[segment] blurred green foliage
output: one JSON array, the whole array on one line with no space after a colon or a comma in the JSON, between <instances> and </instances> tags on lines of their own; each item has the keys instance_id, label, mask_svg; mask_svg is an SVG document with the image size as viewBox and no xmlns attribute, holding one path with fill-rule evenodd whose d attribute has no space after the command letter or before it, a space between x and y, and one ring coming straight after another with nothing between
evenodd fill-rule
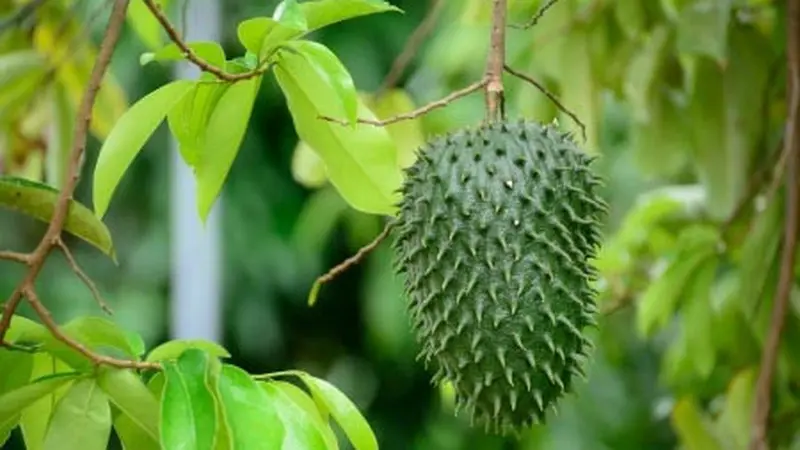
<instances>
[{"instance_id":1,"label":"blurred green foliage","mask_svg":"<svg viewBox=\"0 0 800 450\"><path fill-rule=\"evenodd\" d=\"M766 182L750 187L764 170L770 171L777 157L785 112L785 3L767 0L560 0L530 30L509 30L508 64L547 85L587 126L586 150L603 154L599 168L608 181L605 194L613 212L607 225L608 239L597 262L602 275L600 304L608 310L593 337L597 345L586 382L562 406L558 415L517 443L485 435L453 416L446 396L430 387L429 376L415 360L416 348L409 331L401 285L392 273L388 246L382 246L362 263L325 286L315 307L307 308L306 297L315 277L368 243L382 228L378 218L351 209L325 179L324 167L298 138L276 82L268 79L259 92L244 142L224 190L225 343L237 364L253 373L293 367L327 378L355 401L375 429L382 449L614 449L745 449L749 436L752 394L777 279L783 192ZM453 0L390 100L370 98L426 10L427 1L394 1L406 14L378 15L331 26L314 35L341 59L379 117L432 101L477 79L483 68L488 41L489 1ZM83 242L70 240L80 261L98 282L122 326L141 333L149 347L167 339L168 266L168 135L162 126L123 179L105 221L115 239L118 268ZM137 99L166 82L170 74L164 65L139 66L139 55L154 46L148 31L126 29L112 69L121 87L108 89L105 118L117 116L125 99ZM800 448L799 421L800 356L790 344L781 348L773 416L773 438L780 448ZM55 255L40 279L40 293L59 321L99 313L86 288ZM425 136L482 120L483 96L475 95L390 131L403 149L412 149ZM558 123L577 132L576 124L533 87L508 76L509 113ZM3 212L0 216L0 248L28 249L41 238L42 224ZM236 23L272 9L275 2L224 2L224 47L238 53ZM509 0L511 22L525 23L545 3L536 0ZM11 292L22 269L2 262L0 292ZM784 341L797 341L800 330L799 305L794 297ZM100 120L84 166L94 167L99 140L109 132ZM14 169L31 174L47 166L33 155ZM12 102L7 95L30 87L3 86L0 101ZM76 196L88 205L89 183L83 182ZM65 87L62 111L76 99ZM56 58L41 41L43 58Z\"/></svg>"}]
</instances>

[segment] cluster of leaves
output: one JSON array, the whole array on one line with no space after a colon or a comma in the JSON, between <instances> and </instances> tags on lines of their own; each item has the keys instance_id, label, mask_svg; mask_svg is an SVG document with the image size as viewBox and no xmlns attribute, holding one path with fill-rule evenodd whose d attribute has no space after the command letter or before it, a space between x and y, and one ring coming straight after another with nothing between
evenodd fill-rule
<instances>
[{"instance_id":1,"label":"cluster of leaves","mask_svg":"<svg viewBox=\"0 0 800 450\"><path fill-rule=\"evenodd\" d=\"M509 60L555 92L587 124L589 151L603 151L600 132L608 121L609 104L624 104L630 129L625 145L642 173L667 186L642 196L605 244L597 263L601 276L602 303L609 308L635 304L635 320L640 337L653 341L663 353L661 381L673 391L672 425L685 448L744 449L748 444L753 402L753 388L766 335L778 274L783 192L767 183L777 153L786 109L783 76L785 53L785 5L781 2L747 0L710 2L695 0L651 2L635 0L564 0L554 3L534 28L509 34ZM459 19L442 28L426 62L457 81L464 72L474 71L476 62L447 51L448 43L456 40L477 50L486 44L477 38L488 28L489 11L484 2L470 1L454 12ZM775 443L782 446L796 441L799 369L796 349L784 344L780 351L773 416ZM571 126L544 96L534 96L510 84L509 105L516 113L544 121L556 118ZM546 1L518 0L511 3L511 19L523 23ZM793 305L783 338L790 343L800 331L800 316Z\"/></svg>"},{"instance_id":2,"label":"cluster of leaves","mask_svg":"<svg viewBox=\"0 0 800 450\"><path fill-rule=\"evenodd\" d=\"M220 361L231 355L217 344L200 340L174 340L159 346L146 353L141 337L121 329L109 320L90 317L78 318L65 325L63 330L93 349L134 360L162 364L163 371L144 372L106 367L95 367L82 355L54 338L43 326L21 317L15 317L8 338L19 343L35 342L37 346L30 351L0 349L0 432L0 446L7 441L12 430L18 426L28 449L107 449L113 430L125 449L227 449L278 448L339 449L332 423L336 423L356 450L377 450L377 441L369 425L352 402L330 383L299 370L253 377L238 367ZM283 381L278 377L290 377L300 381L301 385Z\"/></svg>"}]
</instances>

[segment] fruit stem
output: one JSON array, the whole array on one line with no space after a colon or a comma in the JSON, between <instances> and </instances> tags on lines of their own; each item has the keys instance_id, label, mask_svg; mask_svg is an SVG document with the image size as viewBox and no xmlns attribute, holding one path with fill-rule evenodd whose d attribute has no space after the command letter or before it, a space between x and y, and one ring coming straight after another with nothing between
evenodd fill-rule
<instances>
[{"instance_id":1,"label":"fruit stem","mask_svg":"<svg viewBox=\"0 0 800 450\"><path fill-rule=\"evenodd\" d=\"M505 117L504 90L502 77L505 64L506 34L507 8L507 0L493 0L491 38L485 74L486 85L485 89L486 95L487 121L501 120Z\"/></svg>"}]
</instances>

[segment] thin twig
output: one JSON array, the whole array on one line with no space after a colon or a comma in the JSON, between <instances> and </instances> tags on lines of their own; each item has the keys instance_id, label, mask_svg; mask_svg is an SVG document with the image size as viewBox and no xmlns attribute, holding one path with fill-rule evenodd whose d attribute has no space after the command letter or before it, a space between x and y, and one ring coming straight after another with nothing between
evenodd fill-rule
<instances>
[{"instance_id":1,"label":"thin twig","mask_svg":"<svg viewBox=\"0 0 800 450\"><path fill-rule=\"evenodd\" d=\"M433 110L446 106L458 99L466 96L481 89L486 85L488 80L482 79L441 99L430 103L413 111L382 120L358 119L357 123L367 124L377 126L384 126L405 120L409 120L414 119ZM325 116L318 116L319 119L348 126L349 122L341 119Z\"/></svg>"},{"instance_id":2,"label":"thin twig","mask_svg":"<svg viewBox=\"0 0 800 450\"><path fill-rule=\"evenodd\" d=\"M391 68L378 90L376 97L380 97L384 93L395 85L403 74L425 40L433 30L444 8L445 0L431 0L431 4L426 15L408 39L403 50L393 63Z\"/></svg>"},{"instance_id":3,"label":"thin twig","mask_svg":"<svg viewBox=\"0 0 800 450\"><path fill-rule=\"evenodd\" d=\"M506 64L505 70L512 75L524 81L529 83L535 87L546 96L549 100L555 104L558 109L567 115L580 127L583 139L586 141L587 137L586 125L579 119L577 115L570 110L551 92L543 85L531 77L514 69L507 65Z\"/></svg>"},{"instance_id":4,"label":"thin twig","mask_svg":"<svg viewBox=\"0 0 800 450\"><path fill-rule=\"evenodd\" d=\"M800 0L790 0L788 4L787 25L787 92L789 109L785 135L785 151L788 169L786 180L787 192L783 250L779 282L775 297L768 335L762 355L761 367L755 390L755 404L752 420L751 450L769 450L768 427L771 404L772 384L782 333L789 308L789 300L794 278L794 263L797 243L798 219L800 204L800 186L798 182L800 167L797 132L800 132L800 116L798 110L800 103Z\"/></svg>"},{"instance_id":5,"label":"thin twig","mask_svg":"<svg viewBox=\"0 0 800 450\"><path fill-rule=\"evenodd\" d=\"M182 52L187 59L198 67L202 71L213 74L219 79L227 81L238 81L250 79L261 75L268 69L264 67L260 67L250 71L236 74L228 73L206 61L196 54L183 39L164 13L159 5L153 0L143 0L145 4L166 32L170 39Z\"/></svg>"},{"instance_id":6,"label":"thin twig","mask_svg":"<svg viewBox=\"0 0 800 450\"><path fill-rule=\"evenodd\" d=\"M0 260L5 260L27 265L30 263L30 255L23 253L16 252L10 251L0 251Z\"/></svg>"},{"instance_id":7,"label":"thin twig","mask_svg":"<svg viewBox=\"0 0 800 450\"><path fill-rule=\"evenodd\" d=\"M520 29L528 29L534 27L550 8L556 4L560 0L549 0L546 4L541 7L537 12L529 21L522 25L516 25L512 24L510 27Z\"/></svg>"},{"instance_id":8,"label":"thin twig","mask_svg":"<svg viewBox=\"0 0 800 450\"><path fill-rule=\"evenodd\" d=\"M312 287L309 296L309 304L311 307L315 303L318 292L322 285L331 281L339 275L361 261L361 260L376 248L388 237L394 225L394 221L388 221L381 233L371 242L365 246L359 249L357 253L331 269L323 275L317 278Z\"/></svg>"},{"instance_id":9,"label":"thin twig","mask_svg":"<svg viewBox=\"0 0 800 450\"><path fill-rule=\"evenodd\" d=\"M113 315L113 312L109 305L105 302L94 281L83 271L66 244L64 242L60 237L57 241L57 245L64 255L71 269L84 283L89 289L100 308L108 315Z\"/></svg>"},{"instance_id":10,"label":"thin twig","mask_svg":"<svg viewBox=\"0 0 800 450\"><path fill-rule=\"evenodd\" d=\"M488 121L502 120L505 116L505 96L502 76L505 65L507 9L507 0L493 0L492 17L492 24L490 38L490 44L485 71L486 85L485 93L486 103L486 117Z\"/></svg>"}]
</instances>

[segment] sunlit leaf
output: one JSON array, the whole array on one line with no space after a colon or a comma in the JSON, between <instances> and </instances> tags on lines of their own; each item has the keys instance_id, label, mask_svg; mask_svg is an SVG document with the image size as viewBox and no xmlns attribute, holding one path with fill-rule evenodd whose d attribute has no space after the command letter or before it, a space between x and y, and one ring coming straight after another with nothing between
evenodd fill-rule
<instances>
[{"instance_id":1,"label":"sunlit leaf","mask_svg":"<svg viewBox=\"0 0 800 450\"><path fill-rule=\"evenodd\" d=\"M687 450L724 450L715 435L709 420L704 416L703 412L692 398L684 398L677 402L672 413L672 424L679 437L682 446Z\"/></svg>"},{"instance_id":2,"label":"sunlit leaf","mask_svg":"<svg viewBox=\"0 0 800 450\"><path fill-rule=\"evenodd\" d=\"M153 50L158 49L164 41L162 27L153 14L152 14L143 1L134 1L130 3L127 12L127 18L132 28L147 47ZM155 3L160 5L164 9L169 6L170 0L157 0Z\"/></svg>"},{"instance_id":3,"label":"sunlit leaf","mask_svg":"<svg viewBox=\"0 0 800 450\"><path fill-rule=\"evenodd\" d=\"M425 137L420 119L412 119L390 124L385 127L396 144L397 148L397 163L402 168L407 168L415 162L417 151L425 142ZM415 110L417 106L405 90L399 89L391 89L376 98L372 97L365 99L367 105L379 119L385 119Z\"/></svg>"},{"instance_id":4,"label":"sunlit leaf","mask_svg":"<svg viewBox=\"0 0 800 450\"><path fill-rule=\"evenodd\" d=\"M145 432L154 440L159 441L159 404L155 397L137 375L129 369L101 368L96 381L114 405L134 423Z\"/></svg>"},{"instance_id":5,"label":"sunlit leaf","mask_svg":"<svg viewBox=\"0 0 800 450\"><path fill-rule=\"evenodd\" d=\"M12 423L17 421L21 412L39 400L51 394L56 390L77 378L78 374L69 374L61 376L53 377L33 382L17 389L6 393L0 396L0 429L3 429L8 423Z\"/></svg>"},{"instance_id":6,"label":"sunlit leaf","mask_svg":"<svg viewBox=\"0 0 800 450\"><path fill-rule=\"evenodd\" d=\"M292 173L294 180L304 187L311 189L315 189L321 187L327 183L327 175L325 165L323 161L315 151L305 142L301 140L297 144L293 152L291 164Z\"/></svg>"},{"instance_id":7,"label":"sunlit leaf","mask_svg":"<svg viewBox=\"0 0 800 450\"><path fill-rule=\"evenodd\" d=\"M225 61L225 53L220 44L214 41L194 41L186 44L195 54L208 63L216 67L220 68L224 67ZM187 59L181 50L175 43L171 43L155 52L143 54L140 58L140 64L145 65L154 61L177 61Z\"/></svg>"},{"instance_id":8,"label":"sunlit leaf","mask_svg":"<svg viewBox=\"0 0 800 450\"><path fill-rule=\"evenodd\" d=\"M60 192L47 185L15 177L0 177L0 206L9 209L19 212L44 222L49 223L54 213ZM113 259L116 257L110 233L104 224L87 208L75 200L70 200L69 210L64 226L64 230L78 237L102 251Z\"/></svg>"},{"instance_id":9,"label":"sunlit leaf","mask_svg":"<svg viewBox=\"0 0 800 450\"><path fill-rule=\"evenodd\" d=\"M301 3L300 6L307 21L309 31L317 29L339 22L367 15L385 12L403 12L400 8L396 7L385 1L381 0L318 0Z\"/></svg>"},{"instance_id":10,"label":"sunlit leaf","mask_svg":"<svg viewBox=\"0 0 800 450\"><path fill-rule=\"evenodd\" d=\"M166 342L156 347L147 355L146 360L152 362L176 359L187 350L192 349L198 349L206 352L209 356L217 358L228 358L232 355L223 347L215 342L201 339L180 339Z\"/></svg>"},{"instance_id":11,"label":"sunlit leaf","mask_svg":"<svg viewBox=\"0 0 800 450\"><path fill-rule=\"evenodd\" d=\"M202 220L206 219L224 184L226 178L240 148L248 127L257 92L260 86L261 76L234 83L222 94L208 120L205 137L204 147L197 161L195 176L197 183L197 208Z\"/></svg>"},{"instance_id":12,"label":"sunlit leaf","mask_svg":"<svg viewBox=\"0 0 800 450\"><path fill-rule=\"evenodd\" d=\"M103 216L106 212L114 192L126 171L134 159L169 111L193 86L194 82L187 80L178 80L165 85L145 96L131 107L119 120L101 147L93 176L93 194L95 214L99 217Z\"/></svg>"},{"instance_id":13,"label":"sunlit leaf","mask_svg":"<svg viewBox=\"0 0 800 450\"><path fill-rule=\"evenodd\" d=\"M179 144L179 151L185 162L191 166L195 166L203 150L203 146L206 141L206 132L209 120L223 94L230 88L231 84L227 83L207 82L198 82L169 112L167 118L170 129Z\"/></svg>"},{"instance_id":14,"label":"sunlit leaf","mask_svg":"<svg viewBox=\"0 0 800 450\"><path fill-rule=\"evenodd\" d=\"M287 433L269 397L247 373L233 365L224 364L218 382L218 394L221 402L225 420L229 428L229 434L232 445L232 450L267 449L279 449Z\"/></svg>"},{"instance_id":15,"label":"sunlit leaf","mask_svg":"<svg viewBox=\"0 0 800 450\"><path fill-rule=\"evenodd\" d=\"M322 435L325 442L325 447L329 450L338 450L338 441L326 417L323 417L314 401L305 391L293 384L284 381L274 380L268 383L274 388L280 391L292 401L305 414L304 421L311 420Z\"/></svg>"},{"instance_id":16,"label":"sunlit leaf","mask_svg":"<svg viewBox=\"0 0 800 450\"><path fill-rule=\"evenodd\" d=\"M349 398L333 385L326 381L307 374L302 374L301 379L308 386L313 398L321 408L332 416L344 432L356 450L372 450L378 448L377 440L369 424L358 409Z\"/></svg>"},{"instance_id":17,"label":"sunlit leaf","mask_svg":"<svg viewBox=\"0 0 800 450\"><path fill-rule=\"evenodd\" d=\"M214 448L217 423L215 404L208 381L209 357L203 350L189 349L181 355L177 362L165 362L164 369L166 381L161 402L160 424L161 436L160 442L165 450L182 449L212 450Z\"/></svg>"},{"instance_id":18,"label":"sunlit leaf","mask_svg":"<svg viewBox=\"0 0 800 450\"><path fill-rule=\"evenodd\" d=\"M362 212L393 215L400 195L396 192L402 181L402 174L397 164L397 153L396 148L387 131L381 128L368 125L345 126L320 119L319 116L326 116L341 120L346 115L339 92L328 84L328 77L320 74L319 66L307 57L289 52L282 52L279 64L275 71L278 82L285 95L299 137L317 151L325 163L332 183L350 205ZM374 114L359 100L358 117L375 120Z\"/></svg>"},{"instance_id":19,"label":"sunlit leaf","mask_svg":"<svg viewBox=\"0 0 800 450\"><path fill-rule=\"evenodd\" d=\"M279 3L274 12L273 19L284 25L294 29L303 31L308 30L308 26L304 12L297 1L298 0L284 0Z\"/></svg>"},{"instance_id":20,"label":"sunlit leaf","mask_svg":"<svg viewBox=\"0 0 800 450\"><path fill-rule=\"evenodd\" d=\"M295 403L286 393L269 382L263 382L259 385L269 398L286 430L282 448L286 450L293 449L326 450L326 444L317 422L307 419L307 412Z\"/></svg>"},{"instance_id":21,"label":"sunlit leaf","mask_svg":"<svg viewBox=\"0 0 800 450\"><path fill-rule=\"evenodd\" d=\"M104 393L93 379L84 379L74 382L69 389L56 405L48 426L43 449L48 450L103 450L107 448L111 430L111 411L108 399Z\"/></svg>"}]
</instances>

